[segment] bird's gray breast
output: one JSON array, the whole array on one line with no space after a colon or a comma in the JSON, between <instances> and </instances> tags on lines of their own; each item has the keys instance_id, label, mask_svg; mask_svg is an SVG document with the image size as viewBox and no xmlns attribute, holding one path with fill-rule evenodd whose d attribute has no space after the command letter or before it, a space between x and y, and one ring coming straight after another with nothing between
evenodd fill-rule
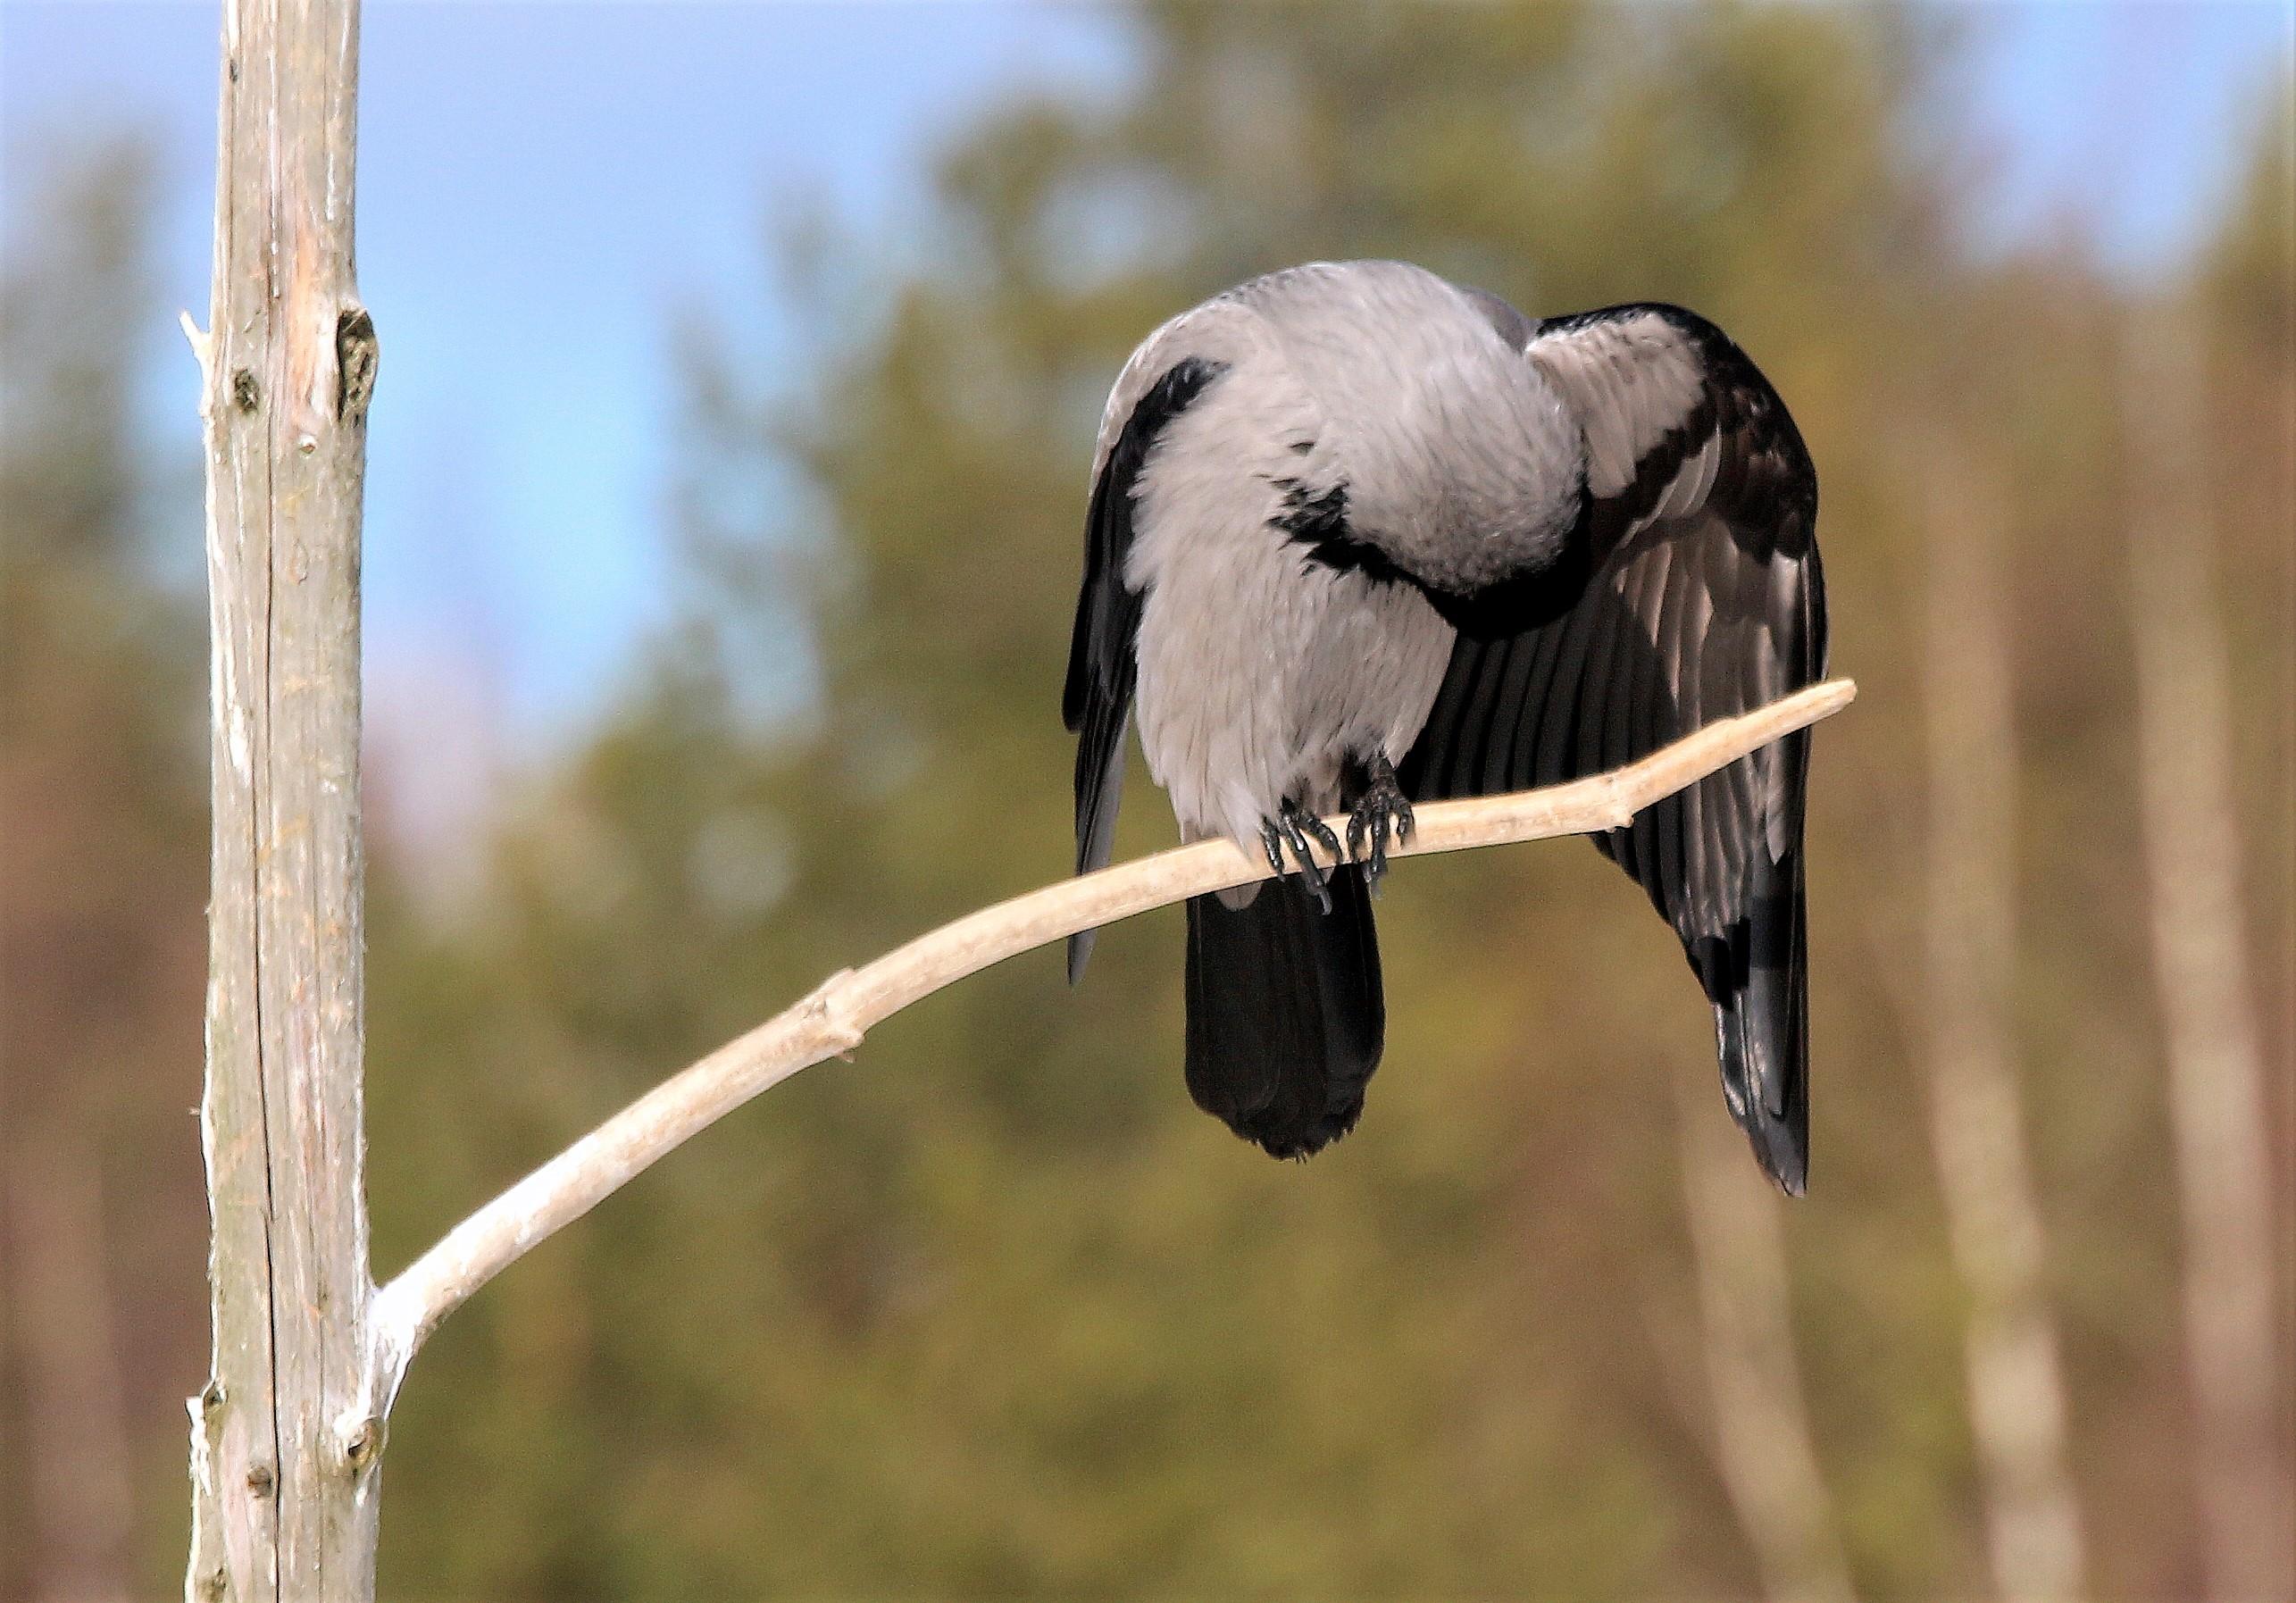
<instances>
[{"instance_id":1,"label":"bird's gray breast","mask_svg":"<svg viewBox=\"0 0 2296 1603\"><path fill-rule=\"evenodd\" d=\"M1341 767L1348 759L1401 758L1432 705L1454 635L1412 585L1331 564L1294 530L1301 502L1338 485L1322 412L1279 355L1265 346L1240 355L1192 407L1166 428L1140 474L1127 582L1144 596L1138 639L1138 721L1144 752L1188 839L1222 833L1251 848L1262 824L1288 798L1323 812L1336 807Z\"/></svg>"}]
</instances>

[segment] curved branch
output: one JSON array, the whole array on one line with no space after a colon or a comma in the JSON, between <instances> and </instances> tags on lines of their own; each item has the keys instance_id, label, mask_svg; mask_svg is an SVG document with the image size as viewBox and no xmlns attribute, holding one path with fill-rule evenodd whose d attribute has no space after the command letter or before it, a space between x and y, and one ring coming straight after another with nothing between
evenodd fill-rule
<instances>
[{"instance_id":1,"label":"curved branch","mask_svg":"<svg viewBox=\"0 0 2296 1603\"><path fill-rule=\"evenodd\" d=\"M411 1357L443 1318L503 1269L694 1135L788 1076L831 1056L850 1055L869 1028L926 996L995 963L1076 932L1206 893L1267 878L1265 864L1223 839L1198 842L1038 889L958 919L861 968L835 974L794 1006L716 1050L651 1090L472 1215L379 1292L372 1304L372 1369L366 1405L340 1423L346 1439L377 1432ZM1784 735L1833 714L1855 698L1853 682L1830 680L1741 715L1718 721L1627 767L1544 789L1419 806L1414 839L1390 856L1424 855L1624 827L1638 811Z\"/></svg>"}]
</instances>

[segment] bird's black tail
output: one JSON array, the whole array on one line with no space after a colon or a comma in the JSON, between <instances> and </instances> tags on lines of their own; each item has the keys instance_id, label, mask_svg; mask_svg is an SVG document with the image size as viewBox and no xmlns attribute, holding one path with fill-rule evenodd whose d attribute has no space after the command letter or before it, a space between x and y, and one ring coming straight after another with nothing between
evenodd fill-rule
<instances>
[{"instance_id":1,"label":"bird's black tail","mask_svg":"<svg viewBox=\"0 0 2296 1603\"><path fill-rule=\"evenodd\" d=\"M1691 955L1714 1005L1725 1099L1766 1172L1790 1195L1801 1195L1807 1183L1808 1144L1806 916L1800 852L1797 847L1777 863L1757 853L1747 920L1734 939Z\"/></svg>"},{"instance_id":2,"label":"bird's black tail","mask_svg":"<svg viewBox=\"0 0 2296 1603\"><path fill-rule=\"evenodd\" d=\"M1326 914L1289 881L1265 883L1248 906L1231 910L1213 896L1193 898L1188 904L1186 1079L1196 1104L1277 1157L1307 1157L1352 1129L1362 1109L1365 1087L1382 1054L1384 1015L1380 965L1369 895L1359 868L1343 864L1331 875L1332 910Z\"/></svg>"}]
</instances>

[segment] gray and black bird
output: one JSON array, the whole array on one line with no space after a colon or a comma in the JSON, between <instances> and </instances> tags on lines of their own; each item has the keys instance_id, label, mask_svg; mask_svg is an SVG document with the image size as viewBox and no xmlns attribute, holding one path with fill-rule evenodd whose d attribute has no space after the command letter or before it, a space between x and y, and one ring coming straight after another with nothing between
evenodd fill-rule
<instances>
[{"instance_id":1,"label":"gray and black bird","mask_svg":"<svg viewBox=\"0 0 2296 1603\"><path fill-rule=\"evenodd\" d=\"M1385 1014L1369 889L1411 826L1410 802L1543 786L1624 764L1718 717L1751 709L1820 678L1826 652L1814 466L1785 405L1750 360L1715 325L1677 306L1644 303L1535 321L1493 296L1396 261L1304 265L1255 279L1169 321L1140 345L1115 383L1099 428L1064 716L1074 734L1077 871L1106 864L1121 789L1128 714L1186 839L1224 835L1298 879L1194 898L1188 906L1186 1081L1196 1103L1274 1156L1309 1156L1354 1126L1382 1052ZM1673 925L1714 1010L1724 1098L1766 1171L1790 1193L1806 1183L1808 1105L1803 826L1808 735L1797 732L1594 838ZM1322 814L1349 814L1345 863L1320 872L1307 850ZM1070 976L1081 976L1090 931L1071 941Z\"/></svg>"}]
</instances>

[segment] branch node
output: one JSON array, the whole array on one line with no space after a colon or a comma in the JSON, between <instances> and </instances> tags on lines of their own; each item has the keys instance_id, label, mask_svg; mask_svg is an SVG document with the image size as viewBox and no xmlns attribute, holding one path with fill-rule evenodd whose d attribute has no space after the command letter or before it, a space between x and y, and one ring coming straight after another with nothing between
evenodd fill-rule
<instances>
[{"instance_id":1,"label":"branch node","mask_svg":"<svg viewBox=\"0 0 2296 1603\"><path fill-rule=\"evenodd\" d=\"M338 1421L337 1428L338 1446L345 1468L355 1476L370 1467L380 1458L385 1440L386 1426L381 1418L353 1409Z\"/></svg>"},{"instance_id":2,"label":"branch node","mask_svg":"<svg viewBox=\"0 0 2296 1603\"><path fill-rule=\"evenodd\" d=\"M379 345L372 316L363 306L346 306L338 316L336 336L338 370L337 417L353 427L363 425L372 399L379 360Z\"/></svg>"},{"instance_id":3,"label":"branch node","mask_svg":"<svg viewBox=\"0 0 2296 1603\"><path fill-rule=\"evenodd\" d=\"M1631 828L1638 809L1627 788L1615 772L1604 776L1605 800L1607 809L1606 822L1607 828L1617 830Z\"/></svg>"},{"instance_id":4,"label":"branch node","mask_svg":"<svg viewBox=\"0 0 2296 1603\"><path fill-rule=\"evenodd\" d=\"M843 1061L852 1061L855 1053L863 1041L864 1033L840 1006L835 994L853 978L852 969L839 970L799 1004L799 1015L816 1035L833 1048L834 1055Z\"/></svg>"}]
</instances>

